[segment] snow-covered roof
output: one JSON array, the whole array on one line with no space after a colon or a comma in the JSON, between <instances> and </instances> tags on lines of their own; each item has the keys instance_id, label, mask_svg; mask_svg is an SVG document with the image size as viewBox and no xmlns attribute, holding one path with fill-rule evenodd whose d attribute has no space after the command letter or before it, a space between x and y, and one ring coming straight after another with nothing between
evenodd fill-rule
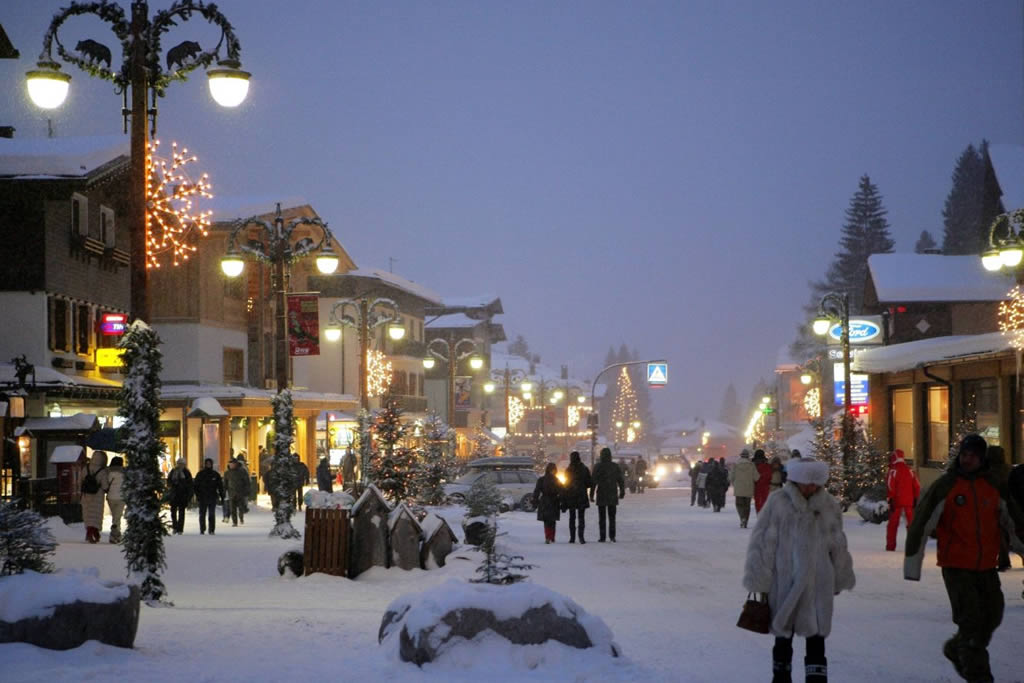
<instances>
[{"instance_id":1,"label":"snow-covered roof","mask_svg":"<svg viewBox=\"0 0 1024 683\"><path fill-rule=\"evenodd\" d=\"M408 518L413 524L416 529L422 531L419 523L407 505L403 502L398 504L389 514L388 519L388 525L389 531L393 531L397 523L403 516Z\"/></svg>"},{"instance_id":2,"label":"snow-covered roof","mask_svg":"<svg viewBox=\"0 0 1024 683\"><path fill-rule=\"evenodd\" d=\"M188 400L193 402L204 397L212 397L219 400L254 398L264 398L269 399L275 395L277 391L246 386L199 383L180 383L166 382L162 385L161 398L175 400ZM343 394L309 391L292 389L292 395L294 400L304 400L335 401L341 403L351 403L356 401L355 397L349 394Z\"/></svg>"},{"instance_id":3,"label":"snow-covered roof","mask_svg":"<svg viewBox=\"0 0 1024 683\"><path fill-rule=\"evenodd\" d=\"M439 294L420 284L385 270L368 268L361 268L347 272L344 276L353 276L379 280L395 288L405 291L431 303L440 304L442 300Z\"/></svg>"},{"instance_id":4,"label":"snow-covered roof","mask_svg":"<svg viewBox=\"0 0 1024 683\"><path fill-rule=\"evenodd\" d=\"M879 303L905 302L1002 301L1014 284L1012 276L987 271L983 268L980 255L952 255L906 253L872 254L867 261Z\"/></svg>"},{"instance_id":5,"label":"snow-covered roof","mask_svg":"<svg viewBox=\"0 0 1024 683\"><path fill-rule=\"evenodd\" d=\"M82 177L121 156L127 157L130 151L128 135L104 136L37 138L0 138L0 176L21 177Z\"/></svg>"},{"instance_id":6,"label":"snow-covered roof","mask_svg":"<svg viewBox=\"0 0 1024 683\"><path fill-rule=\"evenodd\" d=\"M79 413L71 416L27 418L22 426L16 428L16 436L27 432L46 431L75 431L86 432L98 428L98 419L95 414Z\"/></svg>"},{"instance_id":7,"label":"snow-covered roof","mask_svg":"<svg viewBox=\"0 0 1024 683\"><path fill-rule=\"evenodd\" d=\"M709 432L709 438L731 438L739 436L739 430L734 426L716 421L708 420L698 417L686 418L657 428L654 433L660 435L672 436L681 435L684 431L689 435L694 432L701 438L704 432Z\"/></svg>"},{"instance_id":8,"label":"snow-covered roof","mask_svg":"<svg viewBox=\"0 0 1024 683\"><path fill-rule=\"evenodd\" d=\"M471 329L485 323L486 321L471 318L463 313L454 313L439 316L425 323L425 327L430 328L451 328L460 329L464 328Z\"/></svg>"},{"instance_id":9,"label":"snow-covered roof","mask_svg":"<svg viewBox=\"0 0 1024 683\"><path fill-rule=\"evenodd\" d=\"M225 222L257 216L274 214L278 203L282 205L282 210L304 206L311 206L307 200L299 196L260 196L256 195L240 196L229 196L215 195L211 198L205 198L202 203L203 209L212 211L211 218L212 222Z\"/></svg>"},{"instance_id":10,"label":"snow-covered roof","mask_svg":"<svg viewBox=\"0 0 1024 683\"><path fill-rule=\"evenodd\" d=\"M996 177L1003 194L1001 198L1004 208L1008 211L1024 208L1024 146L1009 144L990 144L988 151Z\"/></svg>"},{"instance_id":11,"label":"snow-covered roof","mask_svg":"<svg viewBox=\"0 0 1024 683\"><path fill-rule=\"evenodd\" d=\"M459 308L484 308L496 302L500 298L493 294L480 294L482 295L457 297L444 297L443 302L446 307Z\"/></svg>"},{"instance_id":12,"label":"snow-covered roof","mask_svg":"<svg viewBox=\"0 0 1024 683\"><path fill-rule=\"evenodd\" d=\"M966 357L1007 351L1012 348L1010 340L999 331L985 334L973 335L945 336L874 348L862 351L853 360L851 368L854 372L869 373L895 372L912 369L922 364L937 363Z\"/></svg>"},{"instance_id":13,"label":"snow-covered roof","mask_svg":"<svg viewBox=\"0 0 1024 683\"><path fill-rule=\"evenodd\" d=\"M445 520L441 516L434 513L429 513L420 524L423 536L423 541L425 544L430 542L437 533L442 530L447 530L453 540L457 541L457 538Z\"/></svg>"},{"instance_id":14,"label":"snow-covered roof","mask_svg":"<svg viewBox=\"0 0 1024 683\"><path fill-rule=\"evenodd\" d=\"M376 498L386 507L390 510L391 507L382 493L375 485L371 484L370 483L359 498L352 507L351 512L352 516L356 515L363 505L372 498Z\"/></svg>"},{"instance_id":15,"label":"snow-covered roof","mask_svg":"<svg viewBox=\"0 0 1024 683\"><path fill-rule=\"evenodd\" d=\"M55 447L50 457L50 463L77 463L82 456L85 449L79 445L61 445Z\"/></svg>"},{"instance_id":16,"label":"snow-covered roof","mask_svg":"<svg viewBox=\"0 0 1024 683\"><path fill-rule=\"evenodd\" d=\"M204 396L195 399L192 403L191 407L187 414L188 417L227 417L229 414L213 396Z\"/></svg>"},{"instance_id":17,"label":"snow-covered roof","mask_svg":"<svg viewBox=\"0 0 1024 683\"><path fill-rule=\"evenodd\" d=\"M121 384L119 381L74 375L67 375L52 368L40 365L35 365L35 386L43 388L58 386L67 387L76 386L114 388L120 388ZM17 381L14 363L0 363L0 384L14 385ZM30 373L26 381L31 385L33 378Z\"/></svg>"}]
</instances>

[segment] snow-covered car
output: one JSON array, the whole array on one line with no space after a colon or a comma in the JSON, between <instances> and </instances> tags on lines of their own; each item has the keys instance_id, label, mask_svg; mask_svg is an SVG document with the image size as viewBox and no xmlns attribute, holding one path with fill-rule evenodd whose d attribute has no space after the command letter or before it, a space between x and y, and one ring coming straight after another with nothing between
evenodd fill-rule
<instances>
[{"instance_id":1,"label":"snow-covered car","mask_svg":"<svg viewBox=\"0 0 1024 683\"><path fill-rule=\"evenodd\" d=\"M532 458L514 456L480 458L467 464L468 471L444 487L445 494L452 503L461 504L472 485L482 478L486 478L492 481L504 499L511 501L515 507L528 511L533 510L532 497L538 476L533 470L534 464Z\"/></svg>"}]
</instances>

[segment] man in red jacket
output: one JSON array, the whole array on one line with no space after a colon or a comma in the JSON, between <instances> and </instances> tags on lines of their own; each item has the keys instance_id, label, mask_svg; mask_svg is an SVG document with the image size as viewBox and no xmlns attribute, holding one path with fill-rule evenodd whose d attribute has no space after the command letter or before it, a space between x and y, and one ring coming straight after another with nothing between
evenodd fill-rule
<instances>
[{"instance_id":1,"label":"man in red jacket","mask_svg":"<svg viewBox=\"0 0 1024 683\"><path fill-rule=\"evenodd\" d=\"M920 483L915 474L905 462L903 450L897 449L889 454L889 470L887 478L888 494L888 500L890 508L886 539L886 551L895 551L898 527L901 516L905 514L906 518L906 526L909 527L913 520L913 511L920 495Z\"/></svg>"}]
</instances>

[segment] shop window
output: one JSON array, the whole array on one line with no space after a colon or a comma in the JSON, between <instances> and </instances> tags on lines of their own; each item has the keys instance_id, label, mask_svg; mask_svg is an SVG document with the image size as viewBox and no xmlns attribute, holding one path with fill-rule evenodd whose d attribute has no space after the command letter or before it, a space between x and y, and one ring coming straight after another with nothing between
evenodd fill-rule
<instances>
[{"instance_id":1,"label":"shop window","mask_svg":"<svg viewBox=\"0 0 1024 683\"><path fill-rule=\"evenodd\" d=\"M988 378L984 379L964 381L962 385L963 417L965 421L973 421L975 430L983 436L989 445L1000 445L999 387L997 378Z\"/></svg>"},{"instance_id":2,"label":"shop window","mask_svg":"<svg viewBox=\"0 0 1024 683\"><path fill-rule=\"evenodd\" d=\"M75 351L80 354L88 354L91 348L92 324L92 317L91 306L84 304L74 304L75 346Z\"/></svg>"},{"instance_id":3,"label":"shop window","mask_svg":"<svg viewBox=\"0 0 1024 683\"><path fill-rule=\"evenodd\" d=\"M242 383L244 380L245 367L244 360L244 350L225 347L223 349L223 378L225 383Z\"/></svg>"},{"instance_id":4,"label":"shop window","mask_svg":"<svg viewBox=\"0 0 1024 683\"><path fill-rule=\"evenodd\" d=\"M72 195L71 204L71 223L70 228L73 236L88 236L88 205L86 197L77 193Z\"/></svg>"},{"instance_id":5,"label":"shop window","mask_svg":"<svg viewBox=\"0 0 1024 683\"><path fill-rule=\"evenodd\" d=\"M114 210L108 207L100 206L100 239L106 248L114 248L116 241L114 214Z\"/></svg>"},{"instance_id":6,"label":"shop window","mask_svg":"<svg viewBox=\"0 0 1024 683\"><path fill-rule=\"evenodd\" d=\"M914 461L914 438L913 393L911 388L892 389L891 401L892 448L903 450L906 457Z\"/></svg>"},{"instance_id":7,"label":"shop window","mask_svg":"<svg viewBox=\"0 0 1024 683\"><path fill-rule=\"evenodd\" d=\"M929 461L943 463L948 460L949 450L949 389L944 386L929 386L927 393L928 435L928 449L927 453Z\"/></svg>"},{"instance_id":8,"label":"shop window","mask_svg":"<svg viewBox=\"0 0 1024 683\"><path fill-rule=\"evenodd\" d=\"M48 330L49 346L51 350L60 351L71 351L69 331L69 304L67 300L51 296L48 301Z\"/></svg>"}]
</instances>

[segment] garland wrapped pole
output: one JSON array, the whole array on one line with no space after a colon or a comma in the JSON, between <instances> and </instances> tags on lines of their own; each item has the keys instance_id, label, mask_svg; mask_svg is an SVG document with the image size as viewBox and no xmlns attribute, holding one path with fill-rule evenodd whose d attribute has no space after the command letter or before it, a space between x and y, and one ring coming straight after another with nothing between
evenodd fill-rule
<instances>
[{"instance_id":1,"label":"garland wrapped pole","mask_svg":"<svg viewBox=\"0 0 1024 683\"><path fill-rule=\"evenodd\" d=\"M141 599L152 605L166 603L166 589L161 579L161 573L166 567L164 537L167 533L161 510L165 483L158 464L166 449L158 436L162 358L159 348L160 340L156 333L142 321L134 321L118 345L123 351L124 377L118 414L126 420L121 428L121 438L127 463L122 493L126 503L126 529L123 539L123 550L127 564L128 576L140 584Z\"/></svg>"},{"instance_id":2,"label":"garland wrapped pole","mask_svg":"<svg viewBox=\"0 0 1024 683\"><path fill-rule=\"evenodd\" d=\"M294 439L293 404L290 390L284 389L271 399L275 423L274 454L271 461L272 485L277 501L274 511L275 524L269 535L287 539L300 537L300 533L294 527L291 522L293 511L297 466L291 454L291 447Z\"/></svg>"}]
</instances>

